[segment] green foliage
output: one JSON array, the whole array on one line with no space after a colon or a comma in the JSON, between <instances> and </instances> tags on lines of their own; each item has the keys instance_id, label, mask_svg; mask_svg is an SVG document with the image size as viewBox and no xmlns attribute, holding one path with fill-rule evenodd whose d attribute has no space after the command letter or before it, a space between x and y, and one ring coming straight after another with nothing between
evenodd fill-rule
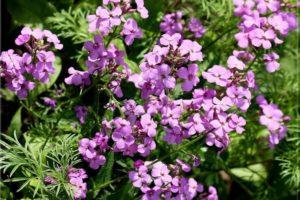
<instances>
[{"instance_id":1,"label":"green foliage","mask_svg":"<svg viewBox=\"0 0 300 200\"><path fill-rule=\"evenodd\" d=\"M10 135L13 135L14 131L17 135L20 135L21 131L22 123L22 116L21 118L22 111L22 107L20 107L16 112L13 117L11 121L9 128L8 126L8 131L6 132Z\"/></svg>"},{"instance_id":2,"label":"green foliage","mask_svg":"<svg viewBox=\"0 0 300 200\"><path fill-rule=\"evenodd\" d=\"M52 4L45 0L8 0L6 1L8 10L14 18L17 24L39 23L40 23L44 21L46 17L50 16L55 9ZM22 11L19 10L22 9Z\"/></svg>"},{"instance_id":3,"label":"green foliage","mask_svg":"<svg viewBox=\"0 0 300 200\"><path fill-rule=\"evenodd\" d=\"M60 12L55 12L52 17L48 17L46 21L53 30L57 32L58 36L65 38L70 38L74 43L75 44L83 43L89 39L91 38L87 32L88 28L88 24L86 18L88 11L87 9L83 8L79 9L75 9L69 8L68 11L63 10Z\"/></svg>"},{"instance_id":4,"label":"green foliage","mask_svg":"<svg viewBox=\"0 0 300 200\"><path fill-rule=\"evenodd\" d=\"M67 170L69 166L73 166L79 163L77 149L75 149L78 138L71 135L63 136L57 140L57 142L50 145L45 148L46 143L38 144L31 141L25 136L25 143L23 146L17 138L16 134L14 134L14 138L3 134L2 136L8 141L0 140L1 149L0 152L0 158L1 164L0 168L4 173L9 171L8 177L4 182L20 182L20 185L17 191L18 192L22 190L26 195L26 193L30 194L34 197L43 199L51 197L53 199L57 199L64 196L72 197L72 188L68 185L66 180ZM44 180L47 175L51 175L59 183L49 186L45 185ZM55 190L55 193L50 192Z\"/></svg>"}]
</instances>

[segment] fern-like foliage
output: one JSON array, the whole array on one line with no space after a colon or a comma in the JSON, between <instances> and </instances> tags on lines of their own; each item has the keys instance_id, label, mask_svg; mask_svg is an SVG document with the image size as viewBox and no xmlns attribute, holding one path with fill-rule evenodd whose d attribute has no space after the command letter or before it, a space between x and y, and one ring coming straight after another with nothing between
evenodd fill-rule
<instances>
[{"instance_id":1,"label":"fern-like foliage","mask_svg":"<svg viewBox=\"0 0 300 200\"><path fill-rule=\"evenodd\" d=\"M88 11L84 9L75 9L69 8L69 10L68 11L62 10L61 12L57 12L52 16L47 18L47 22L51 27L53 29L58 33L58 36L65 38L69 38L76 44L78 44L83 43L89 39L89 35L87 31L88 29L88 24L86 18Z\"/></svg>"},{"instance_id":2,"label":"fern-like foliage","mask_svg":"<svg viewBox=\"0 0 300 200\"><path fill-rule=\"evenodd\" d=\"M78 155L76 146L78 138L72 135L65 135L58 139L56 143L52 143L52 146L48 146L32 144L27 141L25 136L25 141L24 146L20 143L15 133L13 138L3 134L4 140L0 141L1 148L0 151L0 160L1 164L0 168L3 173L10 171L7 179L3 182L20 182L20 186L17 191L23 190L25 194L29 192L34 198L49 199L59 199L63 197L69 198L73 198L73 190L67 179L67 171L70 166L73 166L79 163ZM48 176L52 177L57 182L54 184L49 185L45 183L45 178Z\"/></svg>"}]
</instances>

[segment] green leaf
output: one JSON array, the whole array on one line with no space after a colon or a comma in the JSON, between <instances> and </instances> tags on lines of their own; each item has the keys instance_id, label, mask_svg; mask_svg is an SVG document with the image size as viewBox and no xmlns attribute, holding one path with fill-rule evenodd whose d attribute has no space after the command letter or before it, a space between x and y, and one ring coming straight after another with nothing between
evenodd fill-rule
<instances>
[{"instance_id":1,"label":"green leaf","mask_svg":"<svg viewBox=\"0 0 300 200\"><path fill-rule=\"evenodd\" d=\"M61 63L61 59L58 57L57 56L54 64L55 72L56 73L50 76L50 81L46 84L41 84L37 85L37 86L34 91L34 96L36 96L48 90L56 81L59 76L62 69Z\"/></svg>"},{"instance_id":2,"label":"green leaf","mask_svg":"<svg viewBox=\"0 0 300 200\"><path fill-rule=\"evenodd\" d=\"M22 107L20 107L16 112L14 115L8 128L8 135L12 136L15 131L18 137L21 133L22 122L21 115L22 111Z\"/></svg>"},{"instance_id":3,"label":"green leaf","mask_svg":"<svg viewBox=\"0 0 300 200\"><path fill-rule=\"evenodd\" d=\"M265 166L261 164L255 164L253 165L249 165L248 167L244 168L233 168L230 170L232 174L236 176L237 177L241 178L242 180L256 182L260 182L267 178L267 172Z\"/></svg>"},{"instance_id":4,"label":"green leaf","mask_svg":"<svg viewBox=\"0 0 300 200\"><path fill-rule=\"evenodd\" d=\"M17 24L34 23L41 23L46 17L51 15L55 9L47 0L10 0L5 2L7 2L7 7L9 12Z\"/></svg>"},{"instance_id":5,"label":"green leaf","mask_svg":"<svg viewBox=\"0 0 300 200\"><path fill-rule=\"evenodd\" d=\"M106 199L113 200L123 200L134 199L134 190L131 182L129 181L121 187L120 188L120 189L115 192L107 197L106 198Z\"/></svg>"},{"instance_id":6,"label":"green leaf","mask_svg":"<svg viewBox=\"0 0 300 200\"><path fill-rule=\"evenodd\" d=\"M94 180L94 184L95 184L93 188L94 193L93 194L93 198L94 198L98 195L99 191L103 188L103 186L111 180L113 167L114 163L114 152L110 152L107 157L107 161L106 163L97 174Z\"/></svg>"},{"instance_id":7,"label":"green leaf","mask_svg":"<svg viewBox=\"0 0 300 200\"><path fill-rule=\"evenodd\" d=\"M132 73L136 73L140 72L139 66L135 62L131 60L126 57L125 56L125 61L128 65L132 72Z\"/></svg>"},{"instance_id":8,"label":"green leaf","mask_svg":"<svg viewBox=\"0 0 300 200\"><path fill-rule=\"evenodd\" d=\"M0 90L0 94L1 98L5 99L7 101L12 101L14 100L15 94L11 91L6 88L1 88Z\"/></svg>"},{"instance_id":9,"label":"green leaf","mask_svg":"<svg viewBox=\"0 0 300 200\"><path fill-rule=\"evenodd\" d=\"M116 38L112 40L111 43L115 45L118 49L126 52L125 46L122 39Z\"/></svg>"}]
</instances>

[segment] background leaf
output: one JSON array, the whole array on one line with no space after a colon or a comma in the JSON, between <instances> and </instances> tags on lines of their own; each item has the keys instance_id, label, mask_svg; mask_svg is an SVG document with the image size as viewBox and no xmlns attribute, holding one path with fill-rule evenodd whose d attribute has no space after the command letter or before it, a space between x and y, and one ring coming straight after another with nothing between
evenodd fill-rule
<instances>
[{"instance_id":1,"label":"background leaf","mask_svg":"<svg viewBox=\"0 0 300 200\"><path fill-rule=\"evenodd\" d=\"M8 128L8 135L12 136L15 131L18 137L21 133L22 121L21 112L22 114L22 107L20 107L16 112L14 115Z\"/></svg>"}]
</instances>

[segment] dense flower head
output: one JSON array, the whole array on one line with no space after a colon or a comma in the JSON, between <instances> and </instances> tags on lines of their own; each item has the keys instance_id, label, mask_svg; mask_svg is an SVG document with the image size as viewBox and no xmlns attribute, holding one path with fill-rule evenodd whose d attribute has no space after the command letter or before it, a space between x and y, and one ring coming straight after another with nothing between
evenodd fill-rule
<instances>
[{"instance_id":1,"label":"dense flower head","mask_svg":"<svg viewBox=\"0 0 300 200\"><path fill-rule=\"evenodd\" d=\"M27 97L29 91L34 89L37 83L42 83L40 84L48 83L50 79L50 75L55 73L54 63L55 61L55 57L54 53L50 50L51 46L57 49L62 49L62 45L56 35L47 30L42 31L41 29L31 29L25 26L15 41L18 46L24 45L27 51L22 54L18 54L14 52L14 50L10 49L7 51L2 51L0 57L0 63L1 69L0 76L4 77L6 85L8 89L16 93L19 98L23 99Z\"/></svg>"},{"instance_id":2,"label":"dense flower head","mask_svg":"<svg viewBox=\"0 0 300 200\"><path fill-rule=\"evenodd\" d=\"M79 145L79 152L83 157L84 160L88 162L90 167L93 169L98 169L98 168L106 163L106 159L104 155L103 155L106 151L108 148L108 136L106 136L98 132L99 133L96 133L94 138L90 140L91 139L84 138L80 140Z\"/></svg>"},{"instance_id":3,"label":"dense flower head","mask_svg":"<svg viewBox=\"0 0 300 200\"><path fill-rule=\"evenodd\" d=\"M94 35L94 42L88 40L83 47L88 51L88 58L85 65L89 68L85 71L76 70L71 66L68 71L70 75L69 77L65 78L65 83L83 87L91 84L91 76L99 74L105 75L109 75L110 79L108 82L108 88L113 91L113 93L119 97L123 97L123 93L121 89L121 80L129 76L131 72L128 66L125 61L125 52L121 51L113 44L111 44L106 48L101 35ZM125 37L131 37L129 34Z\"/></svg>"},{"instance_id":4,"label":"dense flower head","mask_svg":"<svg viewBox=\"0 0 300 200\"><path fill-rule=\"evenodd\" d=\"M182 33L183 31L183 26L182 19L183 13L180 11L179 11L175 13L166 14L163 18L162 22L160 24L160 28L162 32L166 33L171 35L175 33Z\"/></svg>"},{"instance_id":5,"label":"dense flower head","mask_svg":"<svg viewBox=\"0 0 300 200\"><path fill-rule=\"evenodd\" d=\"M134 187L139 188L143 195L141 199L149 200L150 199L157 200L162 198L165 199L193 199L199 196L204 196L208 199L212 199L217 200L218 198L216 191L214 187L210 186L208 192L205 192L204 187L201 183L199 183L193 178L187 178L182 175L177 169L181 168L184 163L180 160L174 165L168 165L160 161L148 161L144 162L136 161L140 164L136 165L135 170L129 172L129 179L131 180ZM184 169L182 172L185 173ZM210 196L210 198L207 197Z\"/></svg>"},{"instance_id":6,"label":"dense flower head","mask_svg":"<svg viewBox=\"0 0 300 200\"><path fill-rule=\"evenodd\" d=\"M125 16L130 13L138 12L142 18L148 18L148 11L144 5L144 0L135 0L136 8L133 9L131 0L127 1L111 0L106 0L102 3L105 5L98 7L95 14L90 15L86 16L89 23L89 32L95 32L99 31L102 35L106 36L112 32L116 27L121 25L124 21L123 31L123 35L127 35L127 40L126 44L130 45L135 37L137 38L141 38L141 30L137 26L136 22L131 19L125 19ZM110 2L112 7L109 7ZM132 31L136 32L133 35Z\"/></svg>"},{"instance_id":7,"label":"dense flower head","mask_svg":"<svg viewBox=\"0 0 300 200\"><path fill-rule=\"evenodd\" d=\"M285 137L287 130L287 128L284 123L285 122L289 120L289 117L285 116L284 115L282 111L280 110L276 104L269 104L263 95L260 95L256 97L256 101L259 105L261 109L261 115L259 119L260 124L266 126L270 134L269 137L269 147L274 148L279 142L281 140Z\"/></svg>"},{"instance_id":8,"label":"dense flower head","mask_svg":"<svg viewBox=\"0 0 300 200\"><path fill-rule=\"evenodd\" d=\"M133 74L129 77L129 81L133 82L137 88L141 89L141 95L144 99L149 97L149 95L155 95L159 96L163 91L174 88L176 84L176 78L180 78L183 80L182 87L183 91L191 91L195 85L196 86L200 79L197 77L198 69L198 65L194 62L198 61L202 61L203 57L201 50L201 45L194 41L188 40L183 40L182 36L178 33L170 35L165 33L159 40L159 44L154 46L153 50L145 55L145 59L140 66L142 72L139 74Z\"/></svg>"},{"instance_id":9,"label":"dense flower head","mask_svg":"<svg viewBox=\"0 0 300 200\"><path fill-rule=\"evenodd\" d=\"M69 167L68 172L68 176L69 182L72 186L72 187L74 194L74 198L75 200L84 199L86 198L87 188L87 183L83 181L85 180L83 179L87 179L88 177L84 169L81 168L79 169L73 167Z\"/></svg>"},{"instance_id":10,"label":"dense flower head","mask_svg":"<svg viewBox=\"0 0 300 200\"><path fill-rule=\"evenodd\" d=\"M284 42L284 38L289 32L294 30L298 27L297 18L293 13L285 11L286 7L288 10L288 4L283 4L281 1L277 0L268 1L264 0L234 0L235 10L235 14L241 18L242 20L239 26L240 31L235 36L239 47L245 49L250 47L256 49L260 48L265 49L269 49ZM268 72L272 72L276 71L279 67L279 63L275 61L279 57L272 55L274 56L269 55L265 56L267 60L266 64L266 68ZM274 51L272 54L278 55ZM232 62L235 60L231 59L230 61Z\"/></svg>"}]
</instances>

